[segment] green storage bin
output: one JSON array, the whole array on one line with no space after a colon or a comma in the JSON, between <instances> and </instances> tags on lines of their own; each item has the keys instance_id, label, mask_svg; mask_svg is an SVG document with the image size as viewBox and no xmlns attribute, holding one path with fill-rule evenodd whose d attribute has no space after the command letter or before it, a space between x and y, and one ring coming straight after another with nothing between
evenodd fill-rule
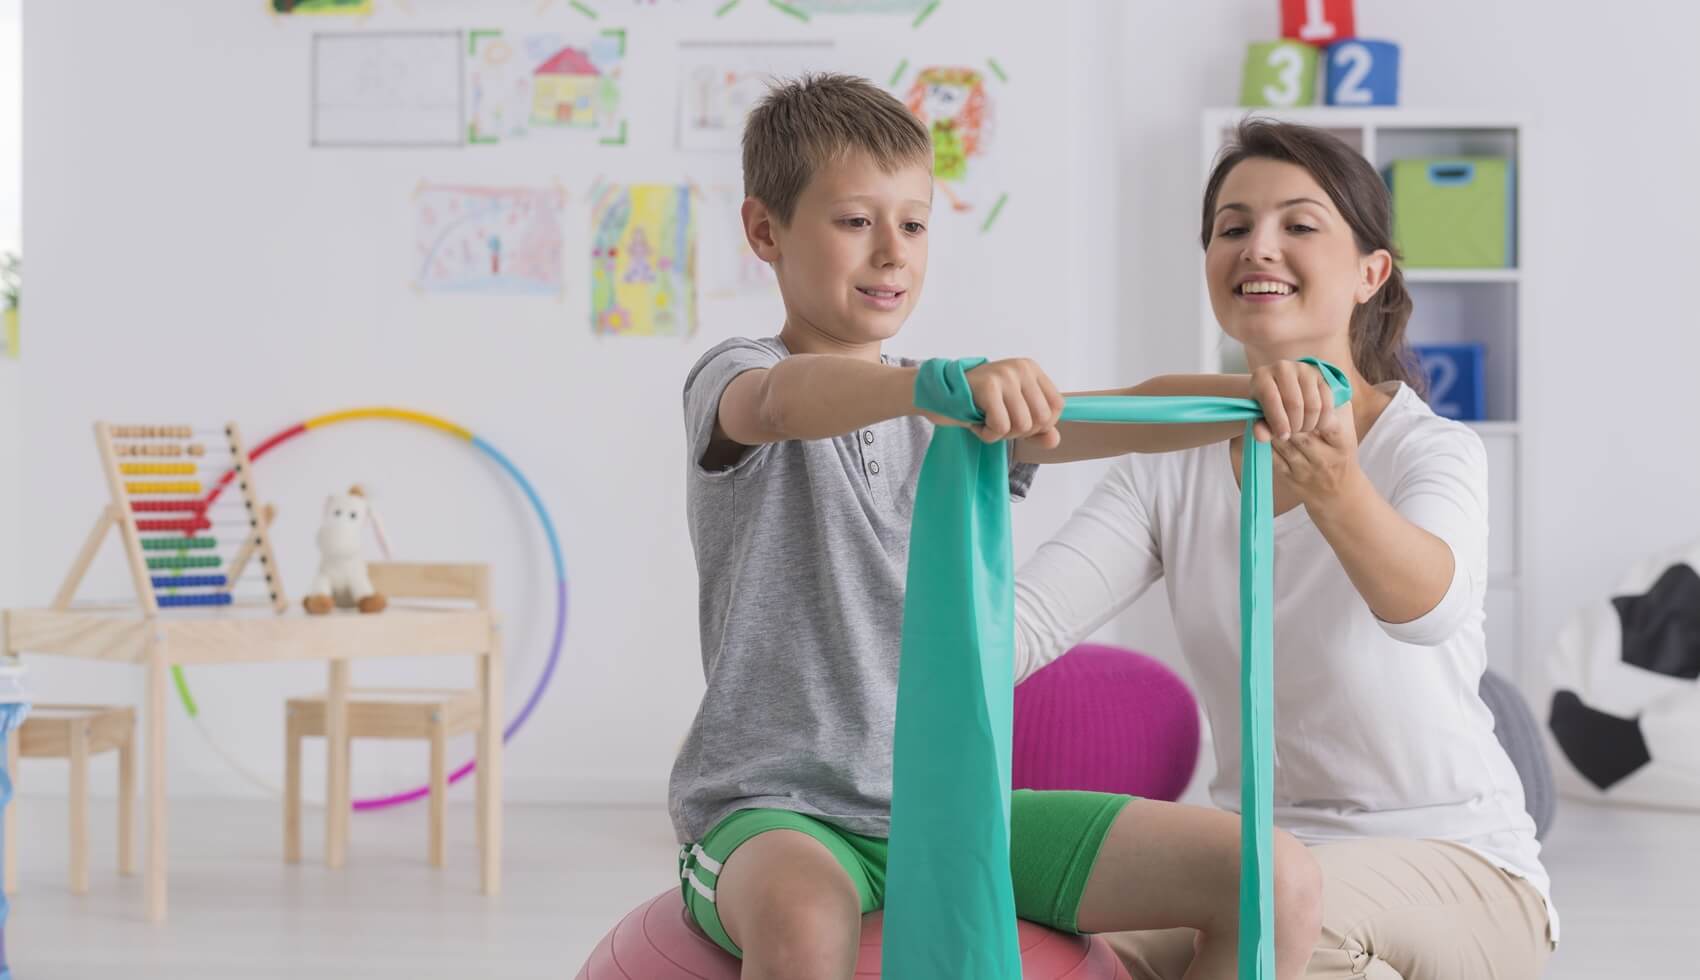
<instances>
[{"instance_id":1,"label":"green storage bin","mask_svg":"<svg viewBox=\"0 0 1700 980\"><path fill-rule=\"evenodd\" d=\"M1498 268L1515 266L1514 219L1515 194L1513 165L1507 159L1491 157L1410 158L1393 162L1387 175L1392 194L1395 240L1408 267Z\"/></svg>"}]
</instances>

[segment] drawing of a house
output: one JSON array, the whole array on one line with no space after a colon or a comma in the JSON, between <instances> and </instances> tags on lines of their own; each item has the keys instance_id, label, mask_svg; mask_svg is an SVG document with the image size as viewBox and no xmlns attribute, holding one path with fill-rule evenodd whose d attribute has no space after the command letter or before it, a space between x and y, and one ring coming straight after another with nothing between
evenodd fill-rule
<instances>
[{"instance_id":1,"label":"drawing of a house","mask_svg":"<svg viewBox=\"0 0 1700 980\"><path fill-rule=\"evenodd\" d=\"M598 110L604 79L585 51L575 47L564 47L536 69L534 75L532 120L534 124L591 128L599 125Z\"/></svg>"}]
</instances>

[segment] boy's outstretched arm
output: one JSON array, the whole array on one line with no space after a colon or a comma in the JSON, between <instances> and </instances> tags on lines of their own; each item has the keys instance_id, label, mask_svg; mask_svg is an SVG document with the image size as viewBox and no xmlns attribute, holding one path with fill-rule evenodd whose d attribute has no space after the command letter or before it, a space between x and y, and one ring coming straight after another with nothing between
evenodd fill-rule
<instances>
[{"instance_id":1,"label":"boy's outstretched arm","mask_svg":"<svg viewBox=\"0 0 1700 980\"><path fill-rule=\"evenodd\" d=\"M752 446L781 441L832 438L884 420L914 413L915 369L826 354L796 354L769 368L746 371L731 381L721 395L713 440Z\"/></svg>"},{"instance_id":2,"label":"boy's outstretched arm","mask_svg":"<svg viewBox=\"0 0 1700 980\"><path fill-rule=\"evenodd\" d=\"M1237 374L1164 375L1125 389L1071 393L1077 395L1190 396L1249 398L1260 402L1267 418L1257 425L1258 438L1266 440L1315 429L1333 402L1323 374L1309 365L1283 360L1249 375ZM1244 433L1242 422L1182 424L1133 424L1062 422L1057 427L1062 437L1060 445L1048 449L1028 439L1019 443L1014 453L1018 462L1057 463L1116 456L1134 452L1155 453L1183 450L1228 440Z\"/></svg>"},{"instance_id":3,"label":"boy's outstretched arm","mask_svg":"<svg viewBox=\"0 0 1700 980\"><path fill-rule=\"evenodd\" d=\"M705 461L752 446L781 441L833 438L881 421L921 413L914 403L917 368L870 362L844 356L800 354L788 357L773 367L743 372L725 387L719 403L713 441ZM986 416L985 424L972 427L981 438L991 442L1007 438L1054 444L1056 419L1062 400L1035 364L1020 358L986 363L966 374L976 404ZM929 415L937 424L960 424Z\"/></svg>"}]
</instances>

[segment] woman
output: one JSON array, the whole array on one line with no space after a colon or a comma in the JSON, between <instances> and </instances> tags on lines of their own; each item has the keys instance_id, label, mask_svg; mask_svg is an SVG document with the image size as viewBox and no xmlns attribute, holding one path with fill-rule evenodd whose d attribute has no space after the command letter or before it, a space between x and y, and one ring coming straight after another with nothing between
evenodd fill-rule
<instances>
[{"instance_id":1,"label":"woman","mask_svg":"<svg viewBox=\"0 0 1700 980\"><path fill-rule=\"evenodd\" d=\"M1252 374L1159 377L1129 394L1251 396L1266 407L1255 437L1273 442L1275 526L1275 820L1309 846L1324 872L1323 931L1306 977L1536 978L1558 934L1547 880L1515 770L1493 735L1493 718L1476 691L1486 665L1483 604L1487 577L1487 463L1474 431L1434 415L1420 398L1403 335L1412 307L1393 253L1388 189L1361 155L1318 129L1256 120L1244 122L1206 185L1202 232L1211 305L1224 334L1243 345ZM1167 428L1066 425L1057 459L1104 455L1109 443L1150 451L1121 461L1058 534L1021 569L1017 585L1017 677L1025 677L1081 640L1160 579L1210 721L1218 766L1211 796L1224 810L1239 811L1238 489L1242 425ZM1116 941L1135 976L1178 978L1193 957L1190 933L1121 933ZM1295 360L1310 354L1343 368L1352 384L1354 399L1334 410L1320 372Z\"/></svg>"}]
</instances>

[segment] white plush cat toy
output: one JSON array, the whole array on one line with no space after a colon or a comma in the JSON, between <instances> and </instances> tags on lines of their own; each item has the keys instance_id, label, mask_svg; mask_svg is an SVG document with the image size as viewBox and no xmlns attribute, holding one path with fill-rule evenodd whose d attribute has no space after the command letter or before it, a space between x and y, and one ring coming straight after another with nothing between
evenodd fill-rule
<instances>
[{"instance_id":1,"label":"white plush cat toy","mask_svg":"<svg viewBox=\"0 0 1700 980\"><path fill-rule=\"evenodd\" d=\"M373 588L362 553L362 530L368 523L372 526L384 556L389 558L389 547L381 525L360 487L356 484L345 494L331 495L326 501L321 525L316 538L320 554L320 564L303 604L309 614L327 614L335 608L358 608L361 613L378 613L386 607L386 599Z\"/></svg>"}]
</instances>

